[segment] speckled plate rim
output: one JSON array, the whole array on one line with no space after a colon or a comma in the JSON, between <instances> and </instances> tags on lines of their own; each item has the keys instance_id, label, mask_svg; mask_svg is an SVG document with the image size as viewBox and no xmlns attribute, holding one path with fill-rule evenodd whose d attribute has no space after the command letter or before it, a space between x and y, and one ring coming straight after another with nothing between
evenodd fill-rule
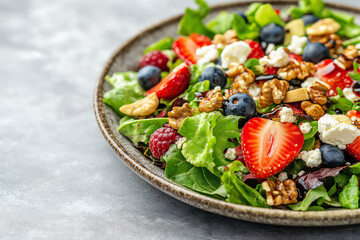
<instances>
[{"instance_id":1,"label":"speckled plate rim","mask_svg":"<svg viewBox=\"0 0 360 240\"><path fill-rule=\"evenodd\" d=\"M178 185L154 173L139 162L120 144L111 132L104 110L103 101L103 89L104 79L111 66L119 55L136 39L142 37L152 31L163 25L169 24L175 21L179 21L182 15L177 15L147 28L130 39L115 51L106 64L95 87L94 93L93 104L95 114L99 127L105 138L115 152L126 164L131 169L138 175L156 188L177 199L195 207L218 214L247 221L269 224L296 226L328 226L353 224L360 223L360 209L352 210L341 210L300 212L284 210L260 208L231 203L224 201L214 199L200 194ZM247 6L255 1L246 1L244 2L233 2L211 6L213 10L231 7L236 7ZM360 8L345 5L335 4L326 4L331 8L360 14ZM275 4L296 4L297 0L270 0L268 1L258 1Z\"/></svg>"}]
</instances>

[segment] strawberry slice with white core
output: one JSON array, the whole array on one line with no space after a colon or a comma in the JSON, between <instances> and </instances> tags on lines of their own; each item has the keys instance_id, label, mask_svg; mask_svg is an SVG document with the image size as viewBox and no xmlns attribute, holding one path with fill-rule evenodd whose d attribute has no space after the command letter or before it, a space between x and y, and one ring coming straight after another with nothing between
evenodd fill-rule
<instances>
[{"instance_id":1,"label":"strawberry slice with white core","mask_svg":"<svg viewBox=\"0 0 360 240\"><path fill-rule=\"evenodd\" d=\"M274 175L280 172L289 164L293 161L300 151L304 142L304 137L299 128L295 125L291 123L283 123L262 118L253 118L247 122L242 131L241 140L245 163L251 173L257 178L264 179Z\"/></svg>"}]
</instances>

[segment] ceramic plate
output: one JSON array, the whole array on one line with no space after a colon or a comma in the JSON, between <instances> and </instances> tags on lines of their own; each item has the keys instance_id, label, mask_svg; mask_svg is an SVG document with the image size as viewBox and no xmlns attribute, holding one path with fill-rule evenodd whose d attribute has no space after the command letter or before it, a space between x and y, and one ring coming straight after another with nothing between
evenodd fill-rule
<instances>
[{"instance_id":1,"label":"ceramic plate","mask_svg":"<svg viewBox=\"0 0 360 240\"><path fill-rule=\"evenodd\" d=\"M214 213L230 217L248 221L270 224L298 226L319 226L340 225L360 223L360 209L352 210L333 210L317 212L299 212L287 210L271 209L267 209L234 204L214 199L197 193L180 186L172 182L165 178L164 171L155 165L131 144L131 142L117 131L120 118L111 108L103 104L103 93L111 89L110 85L103 79L107 75L111 75L115 72L135 70L139 60L145 47L167 35L177 37L177 27L181 16L175 16L151 27L141 32L129 40L118 49L112 56L107 63L99 79L95 88L94 99L94 108L97 121L102 132L109 144L116 153L127 165L131 169L136 172L139 176L158 189L175 198L193 206ZM210 18L223 10L236 11L240 10L244 11L252 1L244 2L223 4L212 7ZM333 4L328 4L329 7L356 15L359 19L360 14L360 10L353 7ZM265 1L272 3L275 8L284 8L290 5L296 5L297 1L288 1Z\"/></svg>"}]
</instances>

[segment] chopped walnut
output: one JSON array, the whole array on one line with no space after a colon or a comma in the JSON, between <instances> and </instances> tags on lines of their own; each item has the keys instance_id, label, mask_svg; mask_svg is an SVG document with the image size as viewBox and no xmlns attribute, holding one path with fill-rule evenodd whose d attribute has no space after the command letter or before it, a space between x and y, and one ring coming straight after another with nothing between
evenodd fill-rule
<instances>
[{"instance_id":1,"label":"chopped walnut","mask_svg":"<svg viewBox=\"0 0 360 240\"><path fill-rule=\"evenodd\" d=\"M228 77L232 78L234 79L234 83L232 85L231 89L227 90L225 90L225 99L227 99L232 95L238 93L244 93L249 94L248 90L251 84L255 82L255 75L253 71L249 69L245 68L245 66L244 65L239 63L234 62L229 65L229 69L227 73Z\"/></svg>"},{"instance_id":2,"label":"chopped walnut","mask_svg":"<svg viewBox=\"0 0 360 240\"><path fill-rule=\"evenodd\" d=\"M340 37L336 34L326 34L324 35L309 35L309 40L312 42L318 42L324 44L330 51L331 55L336 54L340 54L343 49L342 45L342 41Z\"/></svg>"},{"instance_id":3,"label":"chopped walnut","mask_svg":"<svg viewBox=\"0 0 360 240\"><path fill-rule=\"evenodd\" d=\"M262 88L261 92L261 96L259 98L259 106L260 108L264 108L271 105L273 103L279 104L285 97L289 87L289 83L287 81L281 80L279 81L278 79L274 78L273 80L266 82L265 83Z\"/></svg>"},{"instance_id":4,"label":"chopped walnut","mask_svg":"<svg viewBox=\"0 0 360 240\"><path fill-rule=\"evenodd\" d=\"M212 42L213 44L220 45L222 48L226 46L227 45L231 44L235 42L238 42L239 40L237 36L237 34L235 30L227 30L223 35L221 34L216 34Z\"/></svg>"},{"instance_id":5,"label":"chopped walnut","mask_svg":"<svg viewBox=\"0 0 360 240\"><path fill-rule=\"evenodd\" d=\"M249 94L249 91L246 89L242 89L239 83L234 83L233 85L232 83L232 88L230 89L225 89L225 94L224 98L225 100L232 96L233 95L238 93L242 93Z\"/></svg>"},{"instance_id":6,"label":"chopped walnut","mask_svg":"<svg viewBox=\"0 0 360 240\"><path fill-rule=\"evenodd\" d=\"M340 24L331 18L326 18L318 21L306 29L307 36L308 35L313 35L318 36L327 34L331 34L336 32L341 28Z\"/></svg>"},{"instance_id":7,"label":"chopped walnut","mask_svg":"<svg viewBox=\"0 0 360 240\"><path fill-rule=\"evenodd\" d=\"M328 97L327 99L326 93L330 88L327 84L319 81L315 81L309 88L309 92L312 102L321 105L325 105L328 101Z\"/></svg>"},{"instance_id":8,"label":"chopped walnut","mask_svg":"<svg viewBox=\"0 0 360 240\"><path fill-rule=\"evenodd\" d=\"M276 182L269 180L262 182L262 187L263 189L266 193L266 201L268 206L276 206L289 204L298 202L297 201L298 193L295 182L293 180L289 179L288 179L283 182L282 182L277 179Z\"/></svg>"},{"instance_id":9,"label":"chopped walnut","mask_svg":"<svg viewBox=\"0 0 360 240\"><path fill-rule=\"evenodd\" d=\"M221 91L217 88L213 90L208 92L205 98L202 99L199 105L199 112L211 112L220 109L222 106L223 101L223 97Z\"/></svg>"},{"instance_id":10,"label":"chopped walnut","mask_svg":"<svg viewBox=\"0 0 360 240\"><path fill-rule=\"evenodd\" d=\"M319 120L321 117L325 115L325 112L322 106L318 104L314 104L308 101L303 101L301 104L301 108L309 115L315 120Z\"/></svg>"},{"instance_id":11,"label":"chopped walnut","mask_svg":"<svg viewBox=\"0 0 360 240\"><path fill-rule=\"evenodd\" d=\"M321 143L320 140L316 140L313 147L312 146L311 150L315 150L320 148L321 147Z\"/></svg>"},{"instance_id":12,"label":"chopped walnut","mask_svg":"<svg viewBox=\"0 0 360 240\"><path fill-rule=\"evenodd\" d=\"M358 57L359 57L359 52L355 46L353 45L349 45L344 51L336 60L337 65L338 65L344 69L348 69L352 68L354 59Z\"/></svg>"},{"instance_id":13,"label":"chopped walnut","mask_svg":"<svg viewBox=\"0 0 360 240\"><path fill-rule=\"evenodd\" d=\"M169 125L174 129L179 129L186 117L189 117L193 115L195 111L195 109L191 108L188 103L184 103L181 107L174 107L171 112L168 113L169 119Z\"/></svg>"},{"instance_id":14,"label":"chopped walnut","mask_svg":"<svg viewBox=\"0 0 360 240\"><path fill-rule=\"evenodd\" d=\"M302 80L309 76L314 74L315 72L315 68L314 64L310 62L300 61L291 61L288 66L279 69L277 73L279 77L288 81L292 80L297 78Z\"/></svg>"}]
</instances>

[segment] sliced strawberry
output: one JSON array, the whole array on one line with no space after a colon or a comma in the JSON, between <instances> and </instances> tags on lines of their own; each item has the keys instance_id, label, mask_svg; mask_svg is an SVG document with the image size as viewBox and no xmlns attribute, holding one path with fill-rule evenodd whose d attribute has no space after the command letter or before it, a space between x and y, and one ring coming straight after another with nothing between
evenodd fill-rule
<instances>
[{"instance_id":1,"label":"sliced strawberry","mask_svg":"<svg viewBox=\"0 0 360 240\"><path fill-rule=\"evenodd\" d=\"M330 90L326 93L330 97L337 95L337 90L336 92L337 87L339 87L343 90L345 88L350 88L354 82L350 77L347 72L347 71L341 68L337 65L335 64L333 60L329 59L326 59L316 65L316 68L315 77L317 77L322 81L326 83L330 86Z\"/></svg>"},{"instance_id":2,"label":"sliced strawberry","mask_svg":"<svg viewBox=\"0 0 360 240\"><path fill-rule=\"evenodd\" d=\"M187 37L181 36L173 43L172 48L179 58L185 61L185 62L194 64L198 61L199 57L195 55L197 49L202 47L203 46L209 45L211 44L211 40L205 36L194 33Z\"/></svg>"},{"instance_id":3,"label":"sliced strawberry","mask_svg":"<svg viewBox=\"0 0 360 240\"><path fill-rule=\"evenodd\" d=\"M211 39L204 35L201 35L196 33L192 33L189 37L200 47L201 47L205 46L210 45L212 44Z\"/></svg>"},{"instance_id":4,"label":"sliced strawberry","mask_svg":"<svg viewBox=\"0 0 360 240\"><path fill-rule=\"evenodd\" d=\"M272 75L278 74L277 73L277 72L279 68L275 67L266 66L265 70L265 74Z\"/></svg>"},{"instance_id":5,"label":"sliced strawberry","mask_svg":"<svg viewBox=\"0 0 360 240\"><path fill-rule=\"evenodd\" d=\"M351 110L347 112L346 115L348 117L351 119L354 117L358 119L360 119L360 111L355 110Z\"/></svg>"},{"instance_id":6,"label":"sliced strawberry","mask_svg":"<svg viewBox=\"0 0 360 240\"><path fill-rule=\"evenodd\" d=\"M355 160L360 162L360 136L356 138L354 142L348 145L347 146L346 150L349 154L355 158Z\"/></svg>"},{"instance_id":7,"label":"sliced strawberry","mask_svg":"<svg viewBox=\"0 0 360 240\"><path fill-rule=\"evenodd\" d=\"M293 113L293 114L298 115L306 115L302 109L301 107L301 103L297 102L298 103L291 103L285 104L292 109Z\"/></svg>"},{"instance_id":8,"label":"sliced strawberry","mask_svg":"<svg viewBox=\"0 0 360 240\"><path fill-rule=\"evenodd\" d=\"M256 177L262 179L275 175L284 169L287 165L291 163L300 151L304 142L304 137L300 130L296 125L289 123L283 123L262 118L253 118L247 122L242 131L241 138L241 142L246 165L252 174Z\"/></svg>"},{"instance_id":9,"label":"sliced strawberry","mask_svg":"<svg viewBox=\"0 0 360 240\"><path fill-rule=\"evenodd\" d=\"M169 100L173 99L185 91L188 87L190 80L190 73L188 65L185 63L183 63L177 67L169 74L164 78L154 87L147 92L146 95L148 95L154 92L156 93L159 98L163 98L164 99Z\"/></svg>"},{"instance_id":10,"label":"sliced strawberry","mask_svg":"<svg viewBox=\"0 0 360 240\"><path fill-rule=\"evenodd\" d=\"M263 49L261 47L260 43L257 42L249 39L247 39L243 41L247 43L248 43L252 50L253 51L249 54L248 59L253 58L259 59L265 56Z\"/></svg>"},{"instance_id":11,"label":"sliced strawberry","mask_svg":"<svg viewBox=\"0 0 360 240\"><path fill-rule=\"evenodd\" d=\"M299 61L303 61L303 59L301 55L298 55L294 53L289 53L288 56L291 62L291 59L293 61L294 60Z\"/></svg>"}]
</instances>

